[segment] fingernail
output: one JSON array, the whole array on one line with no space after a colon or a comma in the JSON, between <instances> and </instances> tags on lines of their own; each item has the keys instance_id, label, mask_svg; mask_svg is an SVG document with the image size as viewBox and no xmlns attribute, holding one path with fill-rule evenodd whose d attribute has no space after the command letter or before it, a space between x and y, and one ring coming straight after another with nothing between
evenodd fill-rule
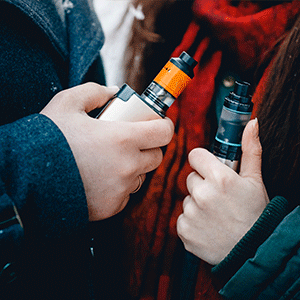
<instances>
[{"instance_id":1,"label":"fingernail","mask_svg":"<svg viewBox=\"0 0 300 300\"><path fill-rule=\"evenodd\" d=\"M116 86L110 86L106 88L110 90L109 91L115 94L116 93L119 91L119 87L115 85Z\"/></svg>"},{"instance_id":2,"label":"fingernail","mask_svg":"<svg viewBox=\"0 0 300 300\"><path fill-rule=\"evenodd\" d=\"M257 117L253 120L253 135L257 138L259 135L259 125Z\"/></svg>"}]
</instances>

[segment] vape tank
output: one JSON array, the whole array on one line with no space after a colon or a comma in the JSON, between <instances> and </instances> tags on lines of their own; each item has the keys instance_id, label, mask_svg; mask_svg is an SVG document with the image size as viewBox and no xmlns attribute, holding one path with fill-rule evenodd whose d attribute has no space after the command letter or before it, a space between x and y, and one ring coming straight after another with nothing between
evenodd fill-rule
<instances>
[{"instance_id":1,"label":"vape tank","mask_svg":"<svg viewBox=\"0 0 300 300\"><path fill-rule=\"evenodd\" d=\"M164 118L167 110L181 93L193 77L194 76L193 69L198 63L189 55L184 51L180 56L176 58L171 58L141 95L135 92L131 87L126 84L124 84L115 96L102 111L98 118L101 120L115 121L113 120L124 121L145 121L160 118Z\"/></svg>"},{"instance_id":2,"label":"vape tank","mask_svg":"<svg viewBox=\"0 0 300 300\"><path fill-rule=\"evenodd\" d=\"M241 143L243 131L246 125L250 119L253 107L253 103L251 101L252 96L250 96L250 84L246 82L240 82L236 81L234 91L232 92L224 99L224 103L220 118L219 126L215 138L213 149L213 154L222 162L237 172L241 155Z\"/></svg>"},{"instance_id":3,"label":"vape tank","mask_svg":"<svg viewBox=\"0 0 300 300\"><path fill-rule=\"evenodd\" d=\"M243 131L246 125L250 119L253 107L252 98L249 94L250 90L250 84L246 82L240 82L236 81L234 91L230 93L227 97L225 97L218 128L215 138L212 152L220 161L236 171L238 170L241 153L241 143ZM191 299L193 291L200 259L190 252L186 251L184 259L184 267L181 285L180 296L180 300L186 300Z\"/></svg>"}]
</instances>

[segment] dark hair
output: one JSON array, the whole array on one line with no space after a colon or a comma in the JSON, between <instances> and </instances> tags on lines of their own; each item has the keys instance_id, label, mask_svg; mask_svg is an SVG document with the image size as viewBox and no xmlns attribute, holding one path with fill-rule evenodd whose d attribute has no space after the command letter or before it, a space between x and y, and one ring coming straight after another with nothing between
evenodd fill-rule
<instances>
[{"instance_id":1,"label":"dark hair","mask_svg":"<svg viewBox=\"0 0 300 300\"><path fill-rule=\"evenodd\" d=\"M180 42L185 31L192 18L192 13L191 6L194 0L177 1L179 0L134 0L132 4L136 7L140 5L145 16L144 20L135 19L132 28L132 37L127 48L126 58L126 81L137 93L142 93L147 86L153 79L168 60L172 52Z\"/></svg>"},{"instance_id":2,"label":"dark hair","mask_svg":"<svg viewBox=\"0 0 300 300\"><path fill-rule=\"evenodd\" d=\"M300 50L300 16L290 32L282 43L276 56L269 75L265 88L265 92L258 113L258 118L260 125L260 137L263 149L263 177L270 196L271 197L279 194L286 197L293 205L297 205L300 201L295 199L295 195L300 195L300 113L300 58L299 54Z\"/></svg>"}]
</instances>

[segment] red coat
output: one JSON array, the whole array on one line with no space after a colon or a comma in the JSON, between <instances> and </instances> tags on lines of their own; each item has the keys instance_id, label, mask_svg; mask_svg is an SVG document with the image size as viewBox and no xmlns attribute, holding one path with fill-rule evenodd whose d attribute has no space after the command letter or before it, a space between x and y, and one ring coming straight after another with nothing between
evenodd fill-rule
<instances>
[{"instance_id":1,"label":"red coat","mask_svg":"<svg viewBox=\"0 0 300 300\"><path fill-rule=\"evenodd\" d=\"M292 26L300 9L300 1L287 2L265 9L250 1L240 1L238 6L232 6L231 1L221 0L210 1L196 0L193 6L195 19L189 26L180 45L175 50L171 56L178 56L183 51L190 52L199 63L195 69L195 76L183 93L168 111L168 115L176 125L176 131L172 141L168 146L162 163L153 176L143 200L128 211L124 224L128 246L131 254L129 258L129 289L133 298L152 300L175 299L178 295L178 291L183 253L183 246L176 233L176 222L179 215L182 211L182 201L188 193L185 185L186 177L192 171L187 161L187 154L195 147L208 147L210 143L211 129L211 111L215 90L215 80L226 59L232 59L232 63L245 74L249 73L253 74L259 65L267 56L276 44ZM200 265L197 281L195 299L221 299L213 286L209 267L203 261ZM254 115L257 108L265 79L266 70L253 96L254 106Z\"/></svg>"}]
</instances>

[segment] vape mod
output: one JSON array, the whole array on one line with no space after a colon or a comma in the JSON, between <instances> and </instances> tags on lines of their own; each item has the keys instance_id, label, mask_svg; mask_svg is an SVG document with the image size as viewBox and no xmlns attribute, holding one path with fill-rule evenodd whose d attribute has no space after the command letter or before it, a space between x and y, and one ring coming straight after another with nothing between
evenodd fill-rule
<instances>
[{"instance_id":1,"label":"vape mod","mask_svg":"<svg viewBox=\"0 0 300 300\"><path fill-rule=\"evenodd\" d=\"M250 84L246 82L240 82L236 81L235 84L234 91L229 94L224 100L224 103L220 118L219 125L215 138L213 149L213 154L222 162L237 172L241 155L241 143L243 131L246 125L250 119L253 107L253 103L251 102L250 89Z\"/></svg>"},{"instance_id":2,"label":"vape mod","mask_svg":"<svg viewBox=\"0 0 300 300\"><path fill-rule=\"evenodd\" d=\"M126 84L124 84L115 96L102 111L98 119L103 120L112 121L116 120L121 121L145 121L160 118L164 118L167 110L184 89L194 76L193 69L197 64L197 63L192 57L185 52L182 52L180 56L176 58L171 58L150 84L142 94L141 96Z\"/></svg>"}]
</instances>

